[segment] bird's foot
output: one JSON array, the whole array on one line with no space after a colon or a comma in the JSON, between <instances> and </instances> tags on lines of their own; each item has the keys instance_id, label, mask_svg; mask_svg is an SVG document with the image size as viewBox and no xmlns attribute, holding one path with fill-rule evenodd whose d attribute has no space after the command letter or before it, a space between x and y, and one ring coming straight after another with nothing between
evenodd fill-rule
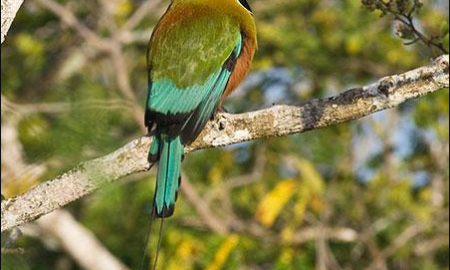
<instances>
[{"instance_id":1,"label":"bird's foot","mask_svg":"<svg viewBox=\"0 0 450 270\"><path fill-rule=\"evenodd\" d=\"M213 115L212 114L211 120L214 120L215 119L217 114L225 113L229 113L229 112L224 106L220 105L216 108L216 109Z\"/></svg>"}]
</instances>

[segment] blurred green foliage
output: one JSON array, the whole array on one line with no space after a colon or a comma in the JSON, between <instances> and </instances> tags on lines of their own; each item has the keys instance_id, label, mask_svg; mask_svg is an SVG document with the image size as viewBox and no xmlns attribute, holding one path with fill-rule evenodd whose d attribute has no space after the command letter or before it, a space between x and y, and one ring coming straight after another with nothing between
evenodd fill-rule
<instances>
[{"instance_id":1,"label":"blurred green foliage","mask_svg":"<svg viewBox=\"0 0 450 270\"><path fill-rule=\"evenodd\" d=\"M448 194L449 96L448 89L403 105L399 108L345 124L294 136L275 138L193 153L186 157L183 168L188 180L230 232L224 235L209 229L196 209L182 193L174 217L166 220L159 269L274 269L278 270L317 269L324 260L328 269L366 269L374 264L381 251L386 269L449 269L448 243L440 243L439 239L448 238ZM61 23L57 16L34 1L25 1L2 47L1 72L2 97L25 108L17 115L4 114L2 101L2 124L11 121L16 125L27 163L44 164L47 169L40 181L48 180L86 160L107 154L142 134L141 124L133 115L133 108L144 104L134 104L124 98L110 55L97 49L71 28ZM294 104L312 98L328 96L355 85L364 85L380 77L405 71L425 64L439 52L419 42L405 46L392 16L372 7L370 12L357 0L252 0L258 28L259 47L249 79L226 104L232 111L241 112L269 106L274 103ZM153 192L154 176L150 173L129 177L69 206L69 210L120 260L134 270L140 263ZM113 36L115 29L123 26L143 2L128 0L111 1L111 9L105 11L101 1L58 0L74 12L83 24L105 39ZM68 255L60 248L52 248L45 237L24 236L15 244L28 250L24 255L2 255L2 269L80 269L76 263L70 263L68 268L56 268ZM146 93L145 53L147 34L169 2L163 0L132 30L139 38L123 45L130 83L138 100L144 100ZM448 1L430 0L415 14L415 23L430 37L438 35L448 51ZM16 195L18 182L10 181L2 185L2 193L8 197ZM158 242L153 231L149 251L153 253ZM325 229L331 232L308 235L303 232ZM408 230L416 230L412 237L398 239ZM347 233L333 231L344 227Z\"/></svg>"}]
</instances>

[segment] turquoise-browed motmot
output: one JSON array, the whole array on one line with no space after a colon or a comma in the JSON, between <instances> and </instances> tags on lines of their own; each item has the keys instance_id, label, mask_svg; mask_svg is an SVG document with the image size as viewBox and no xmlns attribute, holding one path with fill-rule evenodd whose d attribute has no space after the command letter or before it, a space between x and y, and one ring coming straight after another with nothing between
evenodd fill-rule
<instances>
[{"instance_id":1,"label":"turquoise-browed motmot","mask_svg":"<svg viewBox=\"0 0 450 270\"><path fill-rule=\"evenodd\" d=\"M149 150L149 162L153 163L159 161L153 211L156 217L167 217L172 215L181 179L181 163L184 153L184 147L195 140L222 102L239 84L248 72L257 45L255 24L251 9L246 0L172 0L168 9L156 26L149 43L147 55L148 75L148 96L146 104L145 124L150 132L155 127L155 136Z\"/></svg>"}]
</instances>

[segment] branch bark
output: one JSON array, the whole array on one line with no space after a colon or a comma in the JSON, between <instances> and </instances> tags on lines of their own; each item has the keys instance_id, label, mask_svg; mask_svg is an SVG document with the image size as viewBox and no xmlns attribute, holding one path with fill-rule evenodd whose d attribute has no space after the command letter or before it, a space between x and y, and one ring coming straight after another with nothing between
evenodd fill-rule
<instances>
[{"instance_id":1,"label":"branch bark","mask_svg":"<svg viewBox=\"0 0 450 270\"><path fill-rule=\"evenodd\" d=\"M16 14L23 2L23 0L1 0L1 43L3 43L7 34L8 31L16 15Z\"/></svg>"},{"instance_id":2,"label":"branch bark","mask_svg":"<svg viewBox=\"0 0 450 270\"><path fill-rule=\"evenodd\" d=\"M427 65L402 74L385 77L368 86L350 89L338 95L328 98L311 100L298 106L278 105L267 109L240 114L234 114L222 113L217 115L214 120L209 122L206 128L195 142L190 146L186 148L187 152L210 147L218 147L251 140L298 133L321 128L363 117L376 112L395 107L400 104L449 86L449 55L442 55ZM7 230L36 219L92 192L104 185L128 175L148 170L150 166L147 162L147 150L152 140L151 136L144 136L129 143L123 147L106 156L82 163L75 168L53 180L38 185L23 195L2 201L1 206L1 232Z\"/></svg>"},{"instance_id":3,"label":"branch bark","mask_svg":"<svg viewBox=\"0 0 450 270\"><path fill-rule=\"evenodd\" d=\"M83 269L88 270L128 270L130 269L112 255L92 233L77 222L69 212L63 210L59 210L39 219L38 223L42 229L56 237L64 248Z\"/></svg>"}]
</instances>

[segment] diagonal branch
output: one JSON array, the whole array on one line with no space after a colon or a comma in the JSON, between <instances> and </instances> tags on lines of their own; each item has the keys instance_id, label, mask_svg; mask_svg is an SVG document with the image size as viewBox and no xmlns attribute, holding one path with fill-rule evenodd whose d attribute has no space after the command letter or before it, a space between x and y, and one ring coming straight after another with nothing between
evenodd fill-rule
<instances>
[{"instance_id":1,"label":"diagonal branch","mask_svg":"<svg viewBox=\"0 0 450 270\"><path fill-rule=\"evenodd\" d=\"M187 147L187 153L202 148L223 146L246 141L298 133L325 127L363 117L376 112L394 107L400 104L449 86L449 55L443 55L426 66L401 74L386 77L368 86L351 89L333 97L322 99L315 99L297 106L278 105L267 109L241 114L231 114L223 113L216 116L215 120L211 121L199 137L191 146ZM1 206L1 232L34 220L98 189L105 184L135 173L146 171L150 167L146 160L147 150L153 138L145 136L131 142L114 152L106 156L82 163L75 168L53 180L40 184L21 196L2 201Z\"/></svg>"},{"instance_id":2,"label":"diagonal branch","mask_svg":"<svg viewBox=\"0 0 450 270\"><path fill-rule=\"evenodd\" d=\"M110 253L103 245L93 234L76 220L68 211L58 210L38 220L39 227L46 233L49 233L57 239L59 243L74 260L85 270L129 270L129 268Z\"/></svg>"},{"instance_id":3,"label":"diagonal branch","mask_svg":"<svg viewBox=\"0 0 450 270\"><path fill-rule=\"evenodd\" d=\"M1 0L1 43L3 43L7 34L8 31L16 15L16 14L23 2L23 0Z\"/></svg>"}]
</instances>

